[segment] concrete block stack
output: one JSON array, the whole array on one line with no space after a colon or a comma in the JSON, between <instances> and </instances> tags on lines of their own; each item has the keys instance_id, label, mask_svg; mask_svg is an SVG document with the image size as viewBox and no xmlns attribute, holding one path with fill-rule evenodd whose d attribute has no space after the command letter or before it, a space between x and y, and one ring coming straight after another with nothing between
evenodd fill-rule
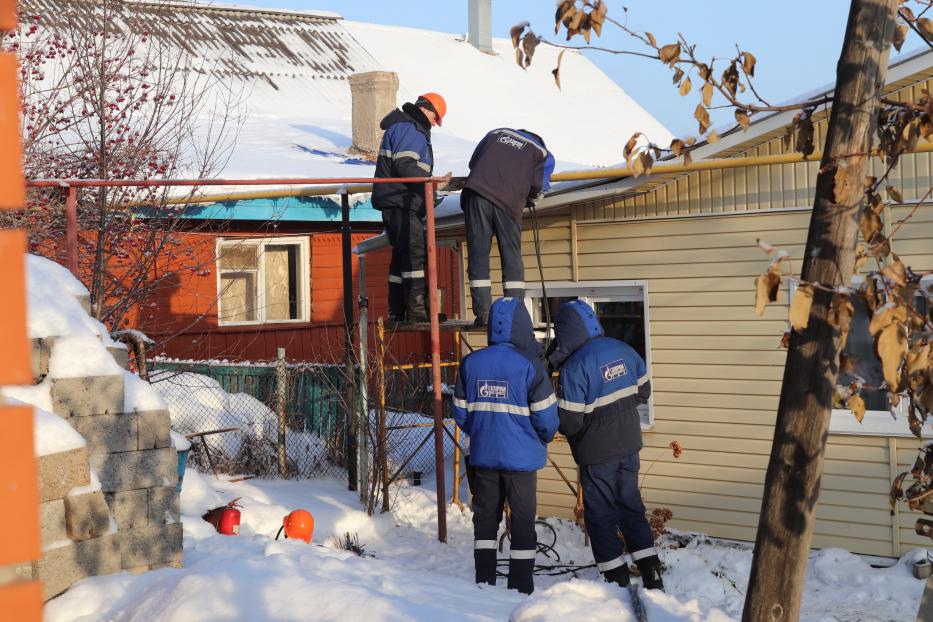
<instances>
[{"instance_id":1,"label":"concrete block stack","mask_svg":"<svg viewBox=\"0 0 933 622\"><path fill-rule=\"evenodd\" d=\"M177 484L177 454L171 444L169 411L152 407L151 399L139 410L124 393L126 377L122 374L46 378L55 338L33 340L33 365L36 378L48 384L53 412L67 421L85 439L86 447L38 457L41 529L43 549L42 560L15 569L18 574L31 575L44 583L46 600L60 594L75 582L89 576L127 571L140 572L168 566L181 567L183 559L182 532ZM125 349L108 348L121 367L125 366Z\"/></svg>"}]
</instances>

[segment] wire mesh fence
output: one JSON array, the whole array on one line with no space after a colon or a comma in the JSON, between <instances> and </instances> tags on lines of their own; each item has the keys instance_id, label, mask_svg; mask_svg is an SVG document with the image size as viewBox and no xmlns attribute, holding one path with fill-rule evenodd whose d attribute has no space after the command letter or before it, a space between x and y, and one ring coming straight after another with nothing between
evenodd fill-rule
<instances>
[{"instance_id":1,"label":"wire mesh fence","mask_svg":"<svg viewBox=\"0 0 933 622\"><path fill-rule=\"evenodd\" d=\"M354 376L349 378L346 365L284 364L285 392L279 392L278 365L266 363L240 364L189 361L183 362L155 359L151 364L150 382L169 404L174 430L193 439L188 463L206 471L274 477L280 475L280 410L284 415L284 441L285 473L291 477L345 477L348 466L357 460L354 431L359 435L358 444L365 442L370 458L368 467L371 481L379 481L385 468L394 480L406 479L416 484L435 472L435 446L433 440L433 390L430 364L401 365L388 363L385 367L385 404L379 404L377 367L370 367L368 408L347 408L360 397L351 393L351 384L358 384L358 370L352 368ZM453 421L448 417L457 364L445 363L442 367L445 426L443 453L448 461L454 452ZM385 465L377 464L380 434L384 434ZM366 412L370 416L357 427L351 412ZM381 433L377 421L381 407L386 413L385 431Z\"/></svg>"},{"instance_id":2,"label":"wire mesh fence","mask_svg":"<svg viewBox=\"0 0 933 622\"><path fill-rule=\"evenodd\" d=\"M280 396L276 365L235 365L200 362L168 362L156 360L152 364L151 382L167 401L175 430L186 435L198 435L189 455L189 462L204 470L213 469L219 472L271 476L280 475L279 452ZM290 476L313 477L344 476L348 457L348 427L345 370L340 366L289 364L285 366L284 416L285 432L285 472Z\"/></svg>"}]
</instances>

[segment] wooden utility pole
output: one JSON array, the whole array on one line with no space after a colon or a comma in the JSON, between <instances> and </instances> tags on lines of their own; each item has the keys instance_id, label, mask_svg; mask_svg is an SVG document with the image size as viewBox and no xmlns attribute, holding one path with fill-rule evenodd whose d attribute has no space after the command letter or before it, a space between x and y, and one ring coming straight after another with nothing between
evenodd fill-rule
<instances>
[{"instance_id":1,"label":"wooden utility pole","mask_svg":"<svg viewBox=\"0 0 933 622\"><path fill-rule=\"evenodd\" d=\"M767 472L748 592L743 613L743 622L790 622L798 620L823 468L826 441L839 360L839 336L830 321L831 292L816 289L807 328L801 333L792 333L785 368L771 456ZM898 0L852 0L842 51L837 66L837 80L804 257L802 279L832 287L851 285L858 231L858 212L869 162L868 154L873 136L892 43Z\"/></svg>"},{"instance_id":2,"label":"wooden utility pole","mask_svg":"<svg viewBox=\"0 0 933 622\"><path fill-rule=\"evenodd\" d=\"M285 348L279 347L277 351L276 384L278 427L277 449L278 459L278 470L279 476L283 478L287 477L286 420L287 390L287 375L286 352Z\"/></svg>"}]
</instances>

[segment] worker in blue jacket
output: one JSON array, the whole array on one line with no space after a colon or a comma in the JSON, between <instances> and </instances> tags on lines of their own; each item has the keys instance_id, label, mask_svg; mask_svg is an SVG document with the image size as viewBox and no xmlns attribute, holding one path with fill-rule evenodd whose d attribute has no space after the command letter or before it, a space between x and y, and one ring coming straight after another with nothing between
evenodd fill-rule
<instances>
[{"instance_id":1,"label":"worker in blue jacket","mask_svg":"<svg viewBox=\"0 0 933 622\"><path fill-rule=\"evenodd\" d=\"M472 303L476 326L483 326L487 320L491 303L490 256L492 236L496 237L501 262L504 296L523 298L525 286L521 241L523 211L550 187L550 178L555 166L554 158L539 135L524 129L498 128L487 133L475 149L469 163L470 172L461 195L468 249L468 275L470 280Z\"/></svg>"},{"instance_id":2,"label":"worker in blue jacket","mask_svg":"<svg viewBox=\"0 0 933 622\"><path fill-rule=\"evenodd\" d=\"M388 293L389 319L393 321L428 322L425 280L426 244L424 219L425 215L425 186L421 183L376 183L373 188L372 199L373 207L381 212L386 233L392 248L389 276ZM446 111L446 101L438 93L427 93L391 112L381 122L380 127L385 131L377 155L375 178L427 178L432 176L434 164L430 133L433 126L440 126Z\"/></svg>"},{"instance_id":3,"label":"worker in blue jacket","mask_svg":"<svg viewBox=\"0 0 933 622\"><path fill-rule=\"evenodd\" d=\"M534 339L531 319L521 298L501 298L492 305L488 329L489 346L468 355L461 361L454 394L453 417L470 440L470 467L475 469L473 487L474 558L476 583L496 585L497 535L506 500L511 511L511 548L509 558L508 588L529 594L533 592L533 574L537 542L535 528L536 504L536 472L545 465L548 443L557 431L558 423L556 399L542 359L540 346Z\"/></svg>"},{"instance_id":4,"label":"worker in blue jacket","mask_svg":"<svg viewBox=\"0 0 933 622\"><path fill-rule=\"evenodd\" d=\"M558 401L561 433L565 435L580 471L584 503L584 518L597 567L607 580L625 586L629 584L629 572L619 532L648 589L663 589L660 563L638 486L639 452L642 447L642 436L637 406L647 402L651 389L645 362L633 348L618 340L606 337L593 309L585 301L575 300L562 304L555 320L556 349L549 357L550 365L559 370Z\"/></svg>"}]
</instances>

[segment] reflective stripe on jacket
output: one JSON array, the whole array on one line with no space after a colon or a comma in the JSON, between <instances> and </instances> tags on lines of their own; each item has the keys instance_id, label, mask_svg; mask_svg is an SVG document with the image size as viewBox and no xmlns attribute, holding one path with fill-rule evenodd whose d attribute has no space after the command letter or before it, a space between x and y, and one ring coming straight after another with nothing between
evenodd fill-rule
<instances>
[{"instance_id":1,"label":"reflective stripe on jacket","mask_svg":"<svg viewBox=\"0 0 933 622\"><path fill-rule=\"evenodd\" d=\"M522 300L515 298L501 298L492 305L489 322L489 346L468 355L462 360L456 383L452 411L457 424L470 438L470 466L511 471L530 471L540 469L546 463L547 445L558 428L557 401L540 355L540 347L534 340L530 318Z\"/></svg>"},{"instance_id":2,"label":"reflective stripe on jacket","mask_svg":"<svg viewBox=\"0 0 933 622\"><path fill-rule=\"evenodd\" d=\"M421 112L411 104L405 104L401 110L397 109L389 113L381 122L380 127L385 130L377 157L375 176L379 178L398 178L431 177L433 169L433 152L430 140L430 124ZM384 183L374 185L372 197L373 207L379 210L397 208L410 209L420 214L424 213L424 184Z\"/></svg>"},{"instance_id":3,"label":"reflective stripe on jacket","mask_svg":"<svg viewBox=\"0 0 933 622\"><path fill-rule=\"evenodd\" d=\"M605 336L592 308L581 300L563 304L554 322L559 356L551 357L559 368L558 404L560 419L560 432L567 437L574 457L579 464L601 464L616 461L639 451L643 446L638 405L647 402L651 389L645 362L635 350L623 342Z\"/></svg>"}]
</instances>

